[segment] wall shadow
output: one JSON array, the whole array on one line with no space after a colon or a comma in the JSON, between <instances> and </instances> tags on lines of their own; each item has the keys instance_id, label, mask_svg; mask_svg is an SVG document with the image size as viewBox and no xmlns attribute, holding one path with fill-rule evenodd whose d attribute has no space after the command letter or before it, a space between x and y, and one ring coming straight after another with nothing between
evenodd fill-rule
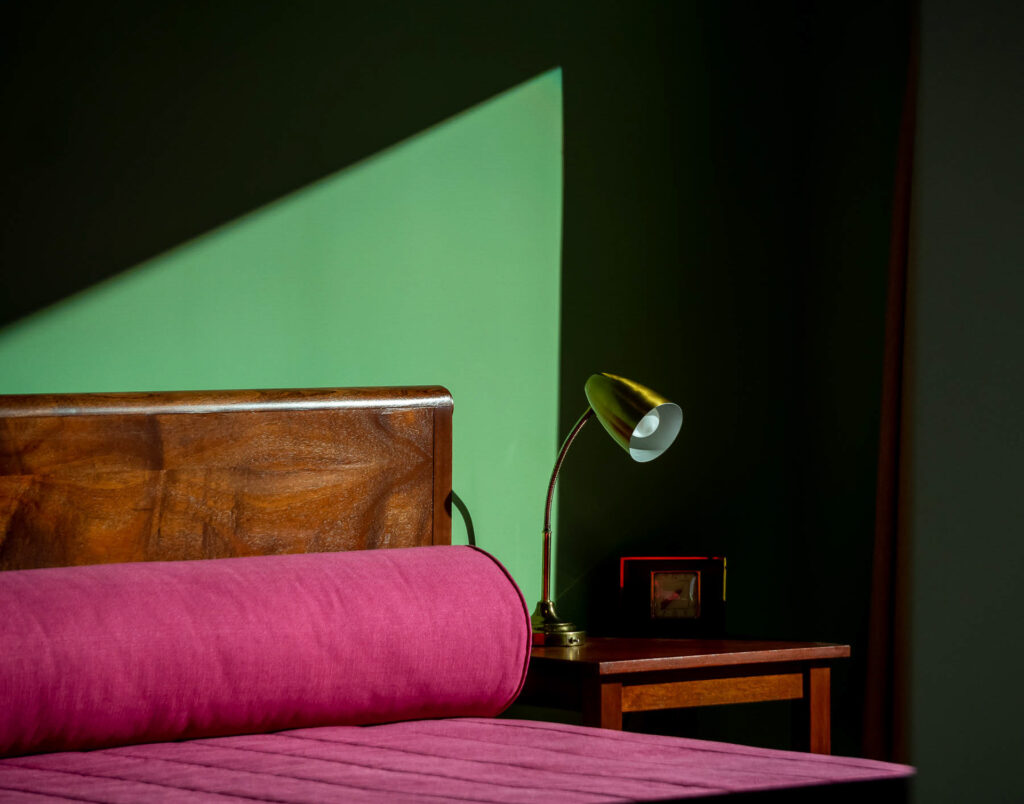
<instances>
[{"instance_id":1,"label":"wall shadow","mask_svg":"<svg viewBox=\"0 0 1024 804\"><path fill-rule=\"evenodd\" d=\"M641 381L681 404L687 417L676 445L652 464L634 464L599 430L583 434L566 461L560 484L556 594L560 614L599 635L614 628L618 557L622 555L728 555L728 618L730 635L850 643L854 656L834 671L834 751L859 753L874 511L891 196L909 37L909 4L849 6L795 2L649 5L620 29L606 29L589 81L573 84L573 59L564 61L566 120L560 434L565 435L584 403L583 384L593 371L609 371ZM786 744L785 723L758 718L762 744ZM743 719L745 714L722 710L702 721ZM740 733L729 726L710 733Z\"/></svg>"},{"instance_id":2,"label":"wall shadow","mask_svg":"<svg viewBox=\"0 0 1024 804\"><path fill-rule=\"evenodd\" d=\"M559 18L533 2L502 10L474 2L276 3L226 2L211 4L109 0L91 3L26 1L5 4L0 36L0 101L8 124L0 128L4 181L0 234L0 327L379 151L556 65Z\"/></svg>"}]
</instances>

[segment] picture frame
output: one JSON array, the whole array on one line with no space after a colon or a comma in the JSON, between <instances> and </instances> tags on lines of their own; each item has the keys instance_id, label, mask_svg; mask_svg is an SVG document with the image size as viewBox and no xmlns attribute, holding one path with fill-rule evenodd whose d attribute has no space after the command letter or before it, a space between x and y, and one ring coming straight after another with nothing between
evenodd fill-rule
<instances>
[{"instance_id":1,"label":"picture frame","mask_svg":"<svg viewBox=\"0 0 1024 804\"><path fill-rule=\"evenodd\" d=\"M723 637L725 632L726 560L725 556L623 556L619 563L619 632L625 636L662 637Z\"/></svg>"}]
</instances>

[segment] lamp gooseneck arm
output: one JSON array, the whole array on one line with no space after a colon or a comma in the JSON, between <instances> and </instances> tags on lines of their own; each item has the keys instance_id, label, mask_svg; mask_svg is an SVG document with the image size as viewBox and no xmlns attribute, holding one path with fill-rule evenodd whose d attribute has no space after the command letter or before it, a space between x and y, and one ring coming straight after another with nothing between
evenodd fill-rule
<instances>
[{"instance_id":1,"label":"lamp gooseneck arm","mask_svg":"<svg viewBox=\"0 0 1024 804\"><path fill-rule=\"evenodd\" d=\"M543 572L542 583L543 601L550 601L550 565L551 543L551 513L554 491L559 471L568 450L575 438L586 423L595 414L593 409L589 405L566 437L558 454L553 470L548 488L544 518L543 543Z\"/></svg>"}]
</instances>

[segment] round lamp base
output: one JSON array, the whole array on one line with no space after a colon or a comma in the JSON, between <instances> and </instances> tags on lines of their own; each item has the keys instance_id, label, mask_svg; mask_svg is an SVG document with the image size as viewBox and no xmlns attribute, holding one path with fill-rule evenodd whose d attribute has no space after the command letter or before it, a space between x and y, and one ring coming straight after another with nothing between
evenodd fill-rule
<instances>
[{"instance_id":1,"label":"round lamp base","mask_svg":"<svg viewBox=\"0 0 1024 804\"><path fill-rule=\"evenodd\" d=\"M578 647L584 645L586 641L586 632L582 630L576 630L553 632L538 631L536 630L532 632L532 646L538 646L561 647Z\"/></svg>"},{"instance_id":2,"label":"round lamp base","mask_svg":"<svg viewBox=\"0 0 1024 804\"><path fill-rule=\"evenodd\" d=\"M548 600L541 600L537 605L531 617L532 631L532 645L539 646L577 647L584 645L586 641L586 632L577 628L573 623L560 620L555 611L553 602Z\"/></svg>"}]
</instances>

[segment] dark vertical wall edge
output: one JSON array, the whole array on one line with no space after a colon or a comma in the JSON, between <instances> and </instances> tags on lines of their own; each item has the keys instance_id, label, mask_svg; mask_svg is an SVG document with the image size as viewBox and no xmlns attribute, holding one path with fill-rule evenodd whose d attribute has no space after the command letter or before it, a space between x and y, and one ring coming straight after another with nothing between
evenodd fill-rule
<instances>
[{"instance_id":1,"label":"dark vertical wall edge","mask_svg":"<svg viewBox=\"0 0 1024 804\"><path fill-rule=\"evenodd\" d=\"M908 268L913 152L917 100L918 44L916 25L912 21L906 72L906 83L900 125L891 228L882 381L874 543L863 728L863 754L868 757L905 762L909 761L904 740L908 711L905 705L906 669L902 647L910 635L906 631L905 588L909 580L902 572L907 538L898 509L902 473L902 426L906 413L903 391L907 272Z\"/></svg>"}]
</instances>

